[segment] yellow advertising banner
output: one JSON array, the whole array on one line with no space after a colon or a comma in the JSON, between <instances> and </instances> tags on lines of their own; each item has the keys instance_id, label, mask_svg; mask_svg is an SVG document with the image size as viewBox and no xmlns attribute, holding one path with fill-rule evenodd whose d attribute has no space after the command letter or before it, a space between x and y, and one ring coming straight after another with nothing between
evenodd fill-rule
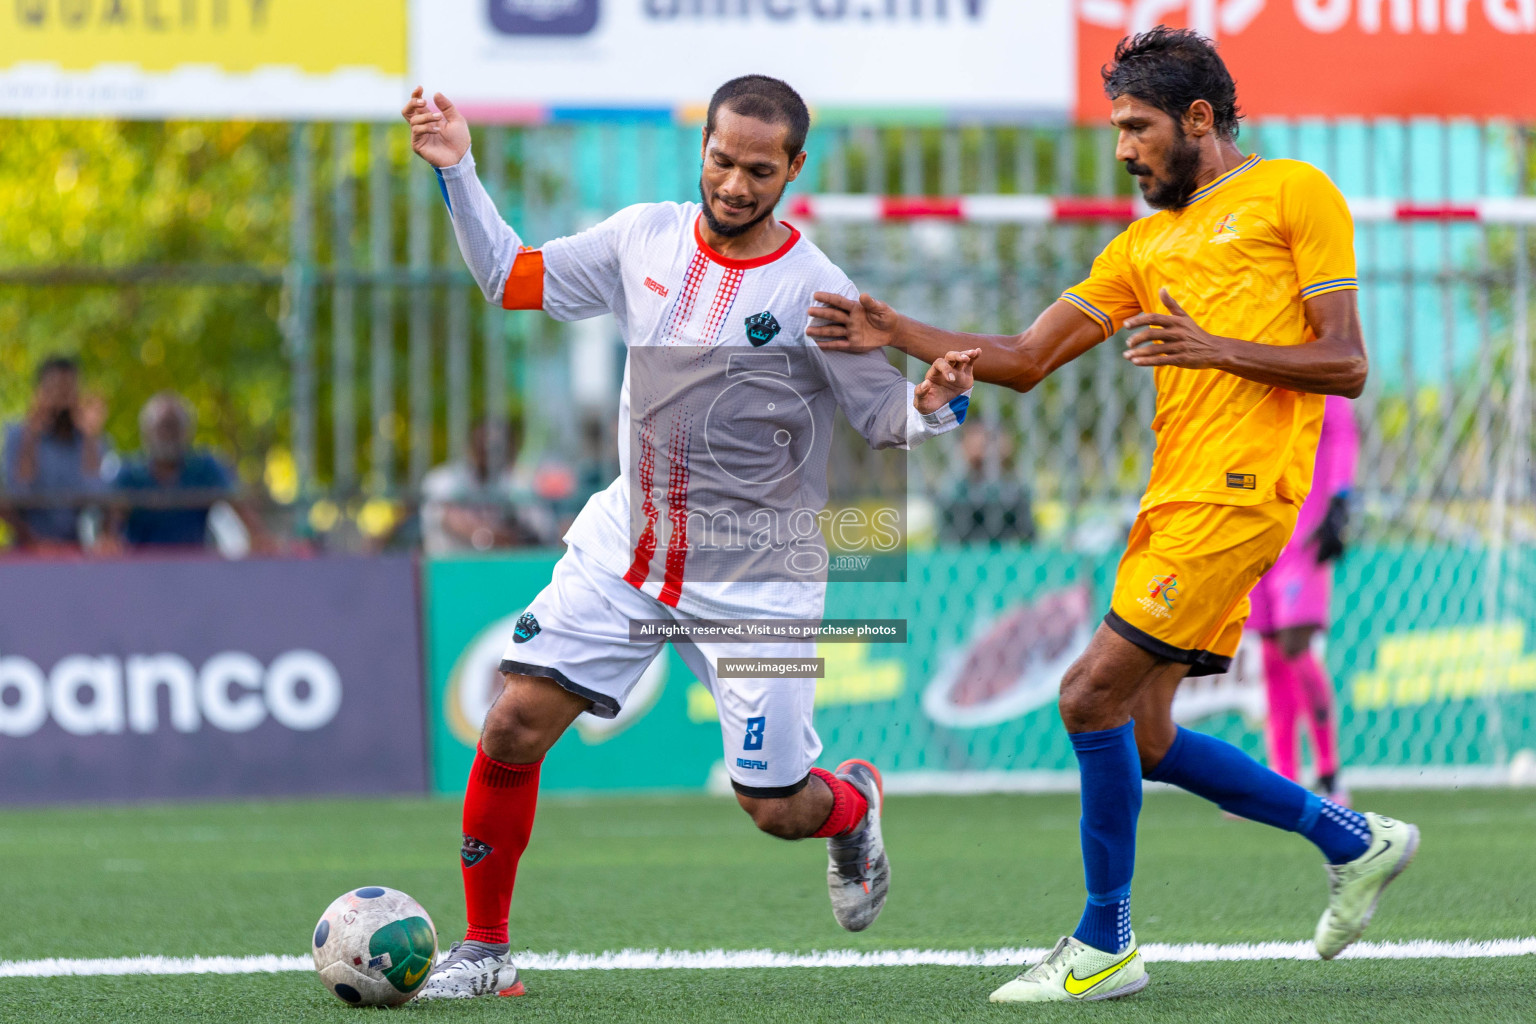
<instances>
[{"instance_id":1,"label":"yellow advertising banner","mask_svg":"<svg viewBox=\"0 0 1536 1024\"><path fill-rule=\"evenodd\" d=\"M403 101L408 55L407 0L0 0L0 106L13 116L54 117L341 119L383 120L395 115Z\"/></svg>"},{"instance_id":2,"label":"yellow advertising banner","mask_svg":"<svg viewBox=\"0 0 1536 1024\"><path fill-rule=\"evenodd\" d=\"M210 65L224 72L248 72L264 66L288 66L310 74L326 74L345 68L371 68L390 75L403 75L406 66L407 36L405 0L12 0L0 7L0 68L39 61L67 71L88 71L105 64L129 64L147 72L167 72L187 64Z\"/></svg>"}]
</instances>

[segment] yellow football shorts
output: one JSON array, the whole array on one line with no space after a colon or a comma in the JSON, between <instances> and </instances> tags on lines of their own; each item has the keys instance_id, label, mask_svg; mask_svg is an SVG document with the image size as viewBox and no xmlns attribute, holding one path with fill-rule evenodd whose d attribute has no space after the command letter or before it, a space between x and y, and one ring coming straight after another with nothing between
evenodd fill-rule
<instances>
[{"instance_id":1,"label":"yellow football shorts","mask_svg":"<svg viewBox=\"0 0 1536 1024\"><path fill-rule=\"evenodd\" d=\"M1259 579L1269 570L1291 538L1297 520L1298 506L1278 500L1255 506L1235 506L1190 502L1164 503L1140 513L1130 532L1126 553L1119 564L1111 606L1104 622L1117 634L1158 657L1191 666L1189 676L1219 674L1229 669L1250 610L1248 595Z\"/></svg>"}]
</instances>

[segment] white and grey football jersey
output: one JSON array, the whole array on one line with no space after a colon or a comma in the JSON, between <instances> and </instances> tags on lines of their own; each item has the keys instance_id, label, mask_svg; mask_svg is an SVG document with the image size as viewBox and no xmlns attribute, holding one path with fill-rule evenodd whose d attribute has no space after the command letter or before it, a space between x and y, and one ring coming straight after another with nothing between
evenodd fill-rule
<instances>
[{"instance_id":1,"label":"white and grey football jersey","mask_svg":"<svg viewBox=\"0 0 1536 1024\"><path fill-rule=\"evenodd\" d=\"M834 413L839 409L874 449L906 448L953 429L964 419L969 393L926 417L913 408L913 386L879 351L860 354L825 352L805 335L814 291L835 292L856 299L859 293L844 273L795 228L779 251L753 260L733 260L711 249L699 231L700 204L659 203L630 206L588 230L530 249L502 219L474 173L473 157L469 156L439 173L461 251L487 299L510 309L540 309L562 322L613 313L627 348L618 424L620 476L590 499L564 539L644 592L684 613L709 618L820 618L824 602L827 552L818 517L826 505Z\"/></svg>"}]
</instances>

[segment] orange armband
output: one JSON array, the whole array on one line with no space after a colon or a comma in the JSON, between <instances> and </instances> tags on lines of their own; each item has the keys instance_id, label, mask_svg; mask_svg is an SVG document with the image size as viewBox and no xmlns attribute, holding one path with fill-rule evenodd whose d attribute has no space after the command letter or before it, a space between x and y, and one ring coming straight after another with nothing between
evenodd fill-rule
<instances>
[{"instance_id":1,"label":"orange armband","mask_svg":"<svg viewBox=\"0 0 1536 1024\"><path fill-rule=\"evenodd\" d=\"M542 310L544 275L544 259L540 250L523 247L516 257L507 277L502 302L503 308L510 310Z\"/></svg>"}]
</instances>

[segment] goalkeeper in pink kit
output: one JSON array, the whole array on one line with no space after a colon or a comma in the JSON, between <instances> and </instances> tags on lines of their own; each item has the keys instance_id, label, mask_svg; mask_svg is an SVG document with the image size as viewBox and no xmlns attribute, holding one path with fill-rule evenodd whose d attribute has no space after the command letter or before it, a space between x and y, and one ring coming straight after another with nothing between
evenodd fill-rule
<instances>
[{"instance_id":1,"label":"goalkeeper in pink kit","mask_svg":"<svg viewBox=\"0 0 1536 1024\"><path fill-rule=\"evenodd\" d=\"M1332 685L1311 646L1314 635L1329 625L1332 565L1343 552L1348 516L1347 495L1352 486L1358 459L1359 439L1349 400L1339 396L1327 397L1311 492L1300 510L1292 540L1251 593L1252 613L1248 624L1263 636L1263 661L1269 708L1266 729L1273 770L1292 780L1298 779L1298 719L1306 718L1319 788L1332 800L1342 804L1348 799L1338 780L1338 754Z\"/></svg>"}]
</instances>

